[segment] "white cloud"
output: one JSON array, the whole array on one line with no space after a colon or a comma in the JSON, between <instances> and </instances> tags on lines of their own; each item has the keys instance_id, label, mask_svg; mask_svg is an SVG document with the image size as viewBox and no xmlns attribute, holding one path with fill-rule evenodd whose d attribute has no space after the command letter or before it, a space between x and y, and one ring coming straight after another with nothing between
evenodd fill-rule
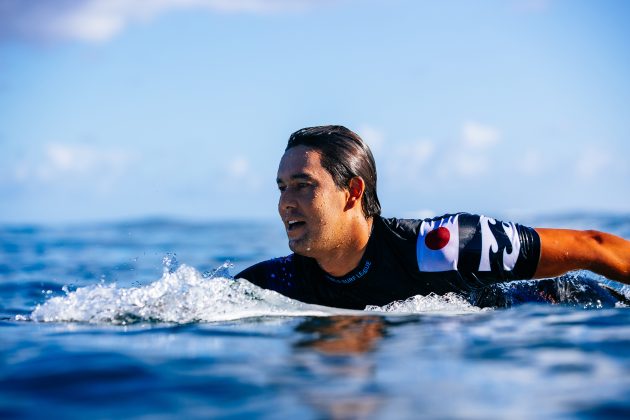
<instances>
[{"instance_id":1,"label":"white cloud","mask_svg":"<svg viewBox=\"0 0 630 420\"><path fill-rule=\"evenodd\" d=\"M409 211L403 212L401 216L404 218L417 219L426 219L435 217L438 215L434 210L430 209L418 209L420 210Z\"/></svg>"},{"instance_id":2,"label":"white cloud","mask_svg":"<svg viewBox=\"0 0 630 420\"><path fill-rule=\"evenodd\" d=\"M532 176L537 175L544 171L546 164L546 160L544 154L537 150L528 150L519 158L517 166L518 170L523 174L528 176Z\"/></svg>"},{"instance_id":3,"label":"white cloud","mask_svg":"<svg viewBox=\"0 0 630 420\"><path fill-rule=\"evenodd\" d=\"M488 171L490 164L486 156L477 154L459 153L456 154L454 159L455 165L455 172L464 177L475 177L484 174Z\"/></svg>"},{"instance_id":4,"label":"white cloud","mask_svg":"<svg viewBox=\"0 0 630 420\"><path fill-rule=\"evenodd\" d=\"M423 139L413 142L398 145L392 148L386 158L386 162L388 173L400 180L416 179L419 174L427 167L436 150L435 144L430 140Z\"/></svg>"},{"instance_id":5,"label":"white cloud","mask_svg":"<svg viewBox=\"0 0 630 420\"><path fill-rule=\"evenodd\" d=\"M227 165L227 172L233 177L237 178L241 178L247 176L250 171L250 163L248 159L242 156L238 156L229 161Z\"/></svg>"},{"instance_id":6,"label":"white cloud","mask_svg":"<svg viewBox=\"0 0 630 420\"><path fill-rule=\"evenodd\" d=\"M59 1L39 0L3 0L0 4L0 37L16 36L31 39L49 40L70 39L91 42L106 41L119 33L129 24L149 20L159 15L172 11L189 9L231 13L243 12L256 13L270 13L301 10L318 2L314 0L133 0L63 0Z\"/></svg>"},{"instance_id":7,"label":"white cloud","mask_svg":"<svg viewBox=\"0 0 630 420\"><path fill-rule=\"evenodd\" d=\"M226 176L224 184L221 184L226 188L231 189L238 187L240 191L244 188L250 191L257 191L261 190L264 184L262 180L267 181L269 180L261 176L256 171L251 163L251 160L244 156L236 156L226 162L223 168Z\"/></svg>"},{"instance_id":8,"label":"white cloud","mask_svg":"<svg viewBox=\"0 0 630 420\"><path fill-rule=\"evenodd\" d=\"M591 148L583 151L575 163L575 172L577 176L583 179L591 179L596 177L606 168L614 164L614 159L610 152L597 148Z\"/></svg>"},{"instance_id":9,"label":"white cloud","mask_svg":"<svg viewBox=\"0 0 630 420\"><path fill-rule=\"evenodd\" d=\"M435 144L429 140L420 140L415 142L401 145L395 148L396 160L401 164L416 168L424 166L435 153Z\"/></svg>"},{"instance_id":10,"label":"white cloud","mask_svg":"<svg viewBox=\"0 0 630 420\"><path fill-rule=\"evenodd\" d=\"M426 139L404 144L389 147L385 157L387 174L396 178L398 182L405 183L409 180L416 180L420 175L425 182L449 182L455 179L475 178L488 174L492 166L488 149L500 142L500 133L497 128L472 121L469 121L462 125L461 141L437 143ZM364 131L370 135L370 130Z\"/></svg>"},{"instance_id":11,"label":"white cloud","mask_svg":"<svg viewBox=\"0 0 630 420\"><path fill-rule=\"evenodd\" d=\"M465 146L475 149L484 149L494 145L500 141L500 133L496 128L471 121L467 121L462 128L462 139Z\"/></svg>"},{"instance_id":12,"label":"white cloud","mask_svg":"<svg viewBox=\"0 0 630 420\"><path fill-rule=\"evenodd\" d=\"M384 144L385 137L382 131L374 127L367 125L363 125L356 131L360 136L368 145L374 154L381 151Z\"/></svg>"},{"instance_id":13,"label":"white cloud","mask_svg":"<svg viewBox=\"0 0 630 420\"><path fill-rule=\"evenodd\" d=\"M70 177L79 180L85 177L96 176L102 180L110 180L122 174L131 162L133 157L128 153L118 150L107 150L84 146L53 143L46 146L42 156L18 163L14 169L14 178L20 182L38 181L47 183Z\"/></svg>"}]
</instances>

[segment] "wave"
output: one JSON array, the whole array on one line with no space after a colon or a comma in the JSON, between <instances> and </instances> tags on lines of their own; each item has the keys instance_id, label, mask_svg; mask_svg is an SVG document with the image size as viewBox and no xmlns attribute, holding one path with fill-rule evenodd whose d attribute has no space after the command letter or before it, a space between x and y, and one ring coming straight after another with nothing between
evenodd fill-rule
<instances>
[{"instance_id":1,"label":"wave","mask_svg":"<svg viewBox=\"0 0 630 420\"><path fill-rule=\"evenodd\" d=\"M367 306L365 310L370 311L390 313L411 314L438 312L441 314L459 314L480 312L489 308L483 309L473 305L464 297L455 293L448 293L444 295L437 295L433 293L425 296L417 295L404 300L392 302L384 306Z\"/></svg>"},{"instance_id":2,"label":"wave","mask_svg":"<svg viewBox=\"0 0 630 420\"><path fill-rule=\"evenodd\" d=\"M29 317L17 314L16 319L38 322L77 322L125 325L142 322L188 323L229 321L260 317L277 317L355 315L375 314L392 315L426 314L455 315L480 312L491 307L509 307L516 304L542 302L592 308L619 307L621 302L627 302L626 289L616 291L595 281L570 275L559 278L534 281L519 281L503 284L497 284L466 297L453 293L440 296L432 293L426 296L418 295L382 306L367 306L364 311L350 310L303 303L270 290L261 288L243 279L234 279L229 273L230 264L226 263L211 272L201 273L193 267L184 264L180 266L172 254L167 254L163 261L164 270L161 278L147 285L131 287L118 287L116 283L91 285L70 291L64 286L65 295L52 297L36 307Z\"/></svg>"},{"instance_id":3,"label":"wave","mask_svg":"<svg viewBox=\"0 0 630 420\"><path fill-rule=\"evenodd\" d=\"M577 271L568 273L559 277L534 280L519 280L506 283L498 283L473 291L468 298L475 305L481 307L496 307L507 308L527 303L541 303L588 309L600 309L620 307L627 307L630 302L628 295L628 286L617 283L602 277L598 279L593 278L597 275L584 271Z\"/></svg>"},{"instance_id":4,"label":"wave","mask_svg":"<svg viewBox=\"0 0 630 420\"><path fill-rule=\"evenodd\" d=\"M64 286L65 295L52 297L36 307L29 317L18 315L15 319L39 322L79 322L124 325L142 322L184 323L230 321L256 317L324 316L365 314L364 311L349 310L302 303L270 290L263 289L243 279L234 279L229 274L230 265L226 263L210 273L203 273L183 263L180 267L171 255L164 258L164 272L160 279L149 284L135 287L119 287L115 284L99 284L81 287L71 292ZM480 310L455 294L440 296L432 295L418 296L381 307L370 306L365 309L371 313L380 312L389 314L396 313L406 314L435 312L446 313L461 313L476 312Z\"/></svg>"},{"instance_id":5,"label":"wave","mask_svg":"<svg viewBox=\"0 0 630 420\"><path fill-rule=\"evenodd\" d=\"M246 281L236 280L218 275L207 277L192 267L186 265L182 265L173 271L166 269L161 279L147 285L127 288L119 287L115 284L101 284L79 288L71 292L66 289L66 295L53 297L35 308L31 314L30 320L38 322L72 322L109 323L123 325L140 322L158 322L181 323L225 321L264 316L325 316L329 314L324 307L309 305L288 298L275 292L260 288Z\"/></svg>"}]
</instances>

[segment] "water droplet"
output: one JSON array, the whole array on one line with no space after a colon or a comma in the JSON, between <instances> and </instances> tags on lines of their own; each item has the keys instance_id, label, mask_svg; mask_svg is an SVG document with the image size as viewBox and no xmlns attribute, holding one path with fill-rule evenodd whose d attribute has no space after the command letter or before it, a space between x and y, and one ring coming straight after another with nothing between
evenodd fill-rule
<instances>
[{"instance_id":1,"label":"water droplet","mask_svg":"<svg viewBox=\"0 0 630 420\"><path fill-rule=\"evenodd\" d=\"M235 266L228 260L218 267L211 271L207 271L203 273L202 277L205 278L220 278L218 277L232 279L233 277L228 271Z\"/></svg>"},{"instance_id":2,"label":"water droplet","mask_svg":"<svg viewBox=\"0 0 630 420\"><path fill-rule=\"evenodd\" d=\"M162 262L164 272L170 274L176 271L179 265L175 253L168 253L163 257Z\"/></svg>"}]
</instances>

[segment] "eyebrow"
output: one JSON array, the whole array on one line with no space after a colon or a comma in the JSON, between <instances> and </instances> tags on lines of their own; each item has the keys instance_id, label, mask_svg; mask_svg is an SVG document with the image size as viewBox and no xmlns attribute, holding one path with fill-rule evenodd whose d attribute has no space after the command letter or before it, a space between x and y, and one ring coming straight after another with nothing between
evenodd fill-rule
<instances>
[{"instance_id":1,"label":"eyebrow","mask_svg":"<svg viewBox=\"0 0 630 420\"><path fill-rule=\"evenodd\" d=\"M288 178L291 180L305 180L309 181L314 179L313 178L311 175L304 173L300 173L292 175ZM284 182L279 178L277 178L276 181L278 184Z\"/></svg>"}]
</instances>

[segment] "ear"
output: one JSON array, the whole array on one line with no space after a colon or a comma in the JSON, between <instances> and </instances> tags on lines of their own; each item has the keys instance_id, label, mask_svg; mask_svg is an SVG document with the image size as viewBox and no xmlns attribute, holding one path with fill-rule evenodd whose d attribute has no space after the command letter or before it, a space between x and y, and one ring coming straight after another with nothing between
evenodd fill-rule
<instances>
[{"instance_id":1,"label":"ear","mask_svg":"<svg viewBox=\"0 0 630 420\"><path fill-rule=\"evenodd\" d=\"M362 197L365 189L365 183L361 177L353 177L349 182L348 187L348 191L347 202L344 210L348 210L357 206L361 206Z\"/></svg>"}]
</instances>

